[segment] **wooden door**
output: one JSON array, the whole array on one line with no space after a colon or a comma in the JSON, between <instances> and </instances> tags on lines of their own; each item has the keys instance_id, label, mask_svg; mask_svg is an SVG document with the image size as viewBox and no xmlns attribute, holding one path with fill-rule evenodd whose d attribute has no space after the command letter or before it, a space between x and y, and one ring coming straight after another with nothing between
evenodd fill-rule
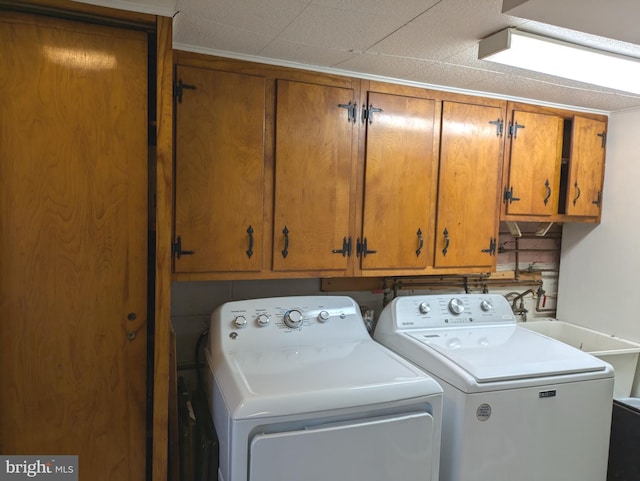
<instances>
[{"instance_id":1,"label":"wooden door","mask_svg":"<svg viewBox=\"0 0 640 481\"><path fill-rule=\"evenodd\" d=\"M175 238L180 238L182 251L193 251L193 254L176 254L174 258L174 272L187 272L259 271L262 265L264 232L263 225L265 103L265 80L261 77L178 65L175 82L185 84L176 101L176 163Z\"/></svg>"},{"instance_id":2,"label":"wooden door","mask_svg":"<svg viewBox=\"0 0 640 481\"><path fill-rule=\"evenodd\" d=\"M502 139L501 134L502 110L495 107L449 102L443 102L440 165L436 233L435 267L495 267L498 221Z\"/></svg>"},{"instance_id":3,"label":"wooden door","mask_svg":"<svg viewBox=\"0 0 640 481\"><path fill-rule=\"evenodd\" d=\"M434 122L435 104L433 100L370 92L368 96L368 107L371 112L367 125L364 201L362 239L367 239L367 248L376 252L361 257L361 269L399 269L424 268L433 263L432 207L434 148Z\"/></svg>"},{"instance_id":4,"label":"wooden door","mask_svg":"<svg viewBox=\"0 0 640 481\"><path fill-rule=\"evenodd\" d=\"M354 159L352 144L353 116L348 108L339 107L353 103L354 93L352 89L282 80L277 81L274 237L273 269L278 271L331 270L343 271L347 269L349 258L346 252L341 252L351 236L350 229L350 214L353 186L352 170Z\"/></svg>"},{"instance_id":5,"label":"wooden door","mask_svg":"<svg viewBox=\"0 0 640 481\"><path fill-rule=\"evenodd\" d=\"M518 215L546 216L558 213L558 205L560 181L560 174L563 134L563 119L557 115L519 111L514 111L511 125L512 133L510 139L509 175L505 187L511 196L511 200L506 200L506 213Z\"/></svg>"},{"instance_id":6,"label":"wooden door","mask_svg":"<svg viewBox=\"0 0 640 481\"><path fill-rule=\"evenodd\" d=\"M0 394L0 451L4 454L79 455L79 480L142 480L145 475L146 337L147 305L147 151L147 35L141 32L5 12L0 19L0 206L0 308L1 316L0 355L3 388Z\"/></svg>"},{"instance_id":7,"label":"wooden door","mask_svg":"<svg viewBox=\"0 0 640 481\"><path fill-rule=\"evenodd\" d=\"M603 177L604 177L606 126L605 122L576 116L573 119L571 154L569 162L568 192L566 208L567 215L599 217L601 210Z\"/></svg>"}]
</instances>

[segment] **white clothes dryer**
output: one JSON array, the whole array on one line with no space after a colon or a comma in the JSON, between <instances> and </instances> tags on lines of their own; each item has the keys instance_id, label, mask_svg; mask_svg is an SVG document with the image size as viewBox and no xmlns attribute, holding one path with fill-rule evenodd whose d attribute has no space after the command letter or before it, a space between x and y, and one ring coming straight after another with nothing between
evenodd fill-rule
<instances>
[{"instance_id":1,"label":"white clothes dryer","mask_svg":"<svg viewBox=\"0 0 640 481\"><path fill-rule=\"evenodd\" d=\"M613 390L613 371L610 365L582 351L519 326L506 299L498 294L401 296L394 299L383 309L374 332L374 338L419 366L438 380L444 391L440 476L440 481L602 481L606 479Z\"/></svg>"},{"instance_id":2,"label":"white clothes dryer","mask_svg":"<svg viewBox=\"0 0 640 481\"><path fill-rule=\"evenodd\" d=\"M217 308L211 316L208 346L205 353L209 367L208 390L216 432L219 439L219 481L387 481L393 479L408 481L437 481L439 473L439 448L441 429L442 389L432 377L372 339L366 330L358 306L351 298L342 296L298 296L228 302Z\"/></svg>"}]
</instances>

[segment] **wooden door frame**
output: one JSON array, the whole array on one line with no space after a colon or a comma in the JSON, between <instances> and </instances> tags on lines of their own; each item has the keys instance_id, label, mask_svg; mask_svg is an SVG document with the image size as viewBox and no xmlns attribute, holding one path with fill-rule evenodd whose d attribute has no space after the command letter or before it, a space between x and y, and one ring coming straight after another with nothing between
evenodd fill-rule
<instances>
[{"instance_id":1,"label":"wooden door frame","mask_svg":"<svg viewBox=\"0 0 640 481\"><path fill-rule=\"evenodd\" d=\"M151 467L152 481L166 481L168 469L168 433L171 324L170 320L172 235L171 218L173 199L173 62L172 39L172 19L165 17L157 17L157 58L156 77L157 81L156 96L156 132L157 136L156 151L156 230L155 277L155 316L153 382L153 428Z\"/></svg>"}]
</instances>

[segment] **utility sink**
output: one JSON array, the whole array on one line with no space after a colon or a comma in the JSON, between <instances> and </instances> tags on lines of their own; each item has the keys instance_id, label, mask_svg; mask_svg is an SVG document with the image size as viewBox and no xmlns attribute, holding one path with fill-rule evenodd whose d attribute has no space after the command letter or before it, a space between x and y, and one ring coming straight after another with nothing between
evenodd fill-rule
<instances>
[{"instance_id":1,"label":"utility sink","mask_svg":"<svg viewBox=\"0 0 640 481\"><path fill-rule=\"evenodd\" d=\"M547 318L540 320L534 320L518 323L518 325L562 342L588 353L612 365L615 373L614 388L614 398L630 397L640 352L640 344L567 322Z\"/></svg>"}]
</instances>

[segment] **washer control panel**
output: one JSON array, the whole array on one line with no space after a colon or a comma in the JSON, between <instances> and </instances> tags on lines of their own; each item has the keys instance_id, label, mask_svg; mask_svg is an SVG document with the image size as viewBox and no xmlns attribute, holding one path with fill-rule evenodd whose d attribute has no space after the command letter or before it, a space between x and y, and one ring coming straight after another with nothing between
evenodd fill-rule
<instances>
[{"instance_id":1,"label":"washer control panel","mask_svg":"<svg viewBox=\"0 0 640 481\"><path fill-rule=\"evenodd\" d=\"M506 298L500 295L492 294L437 294L439 295L403 296L395 298L381 313L378 325L392 323L396 330L411 329L440 328L463 326L496 324L503 325L516 323L516 319Z\"/></svg>"}]
</instances>

